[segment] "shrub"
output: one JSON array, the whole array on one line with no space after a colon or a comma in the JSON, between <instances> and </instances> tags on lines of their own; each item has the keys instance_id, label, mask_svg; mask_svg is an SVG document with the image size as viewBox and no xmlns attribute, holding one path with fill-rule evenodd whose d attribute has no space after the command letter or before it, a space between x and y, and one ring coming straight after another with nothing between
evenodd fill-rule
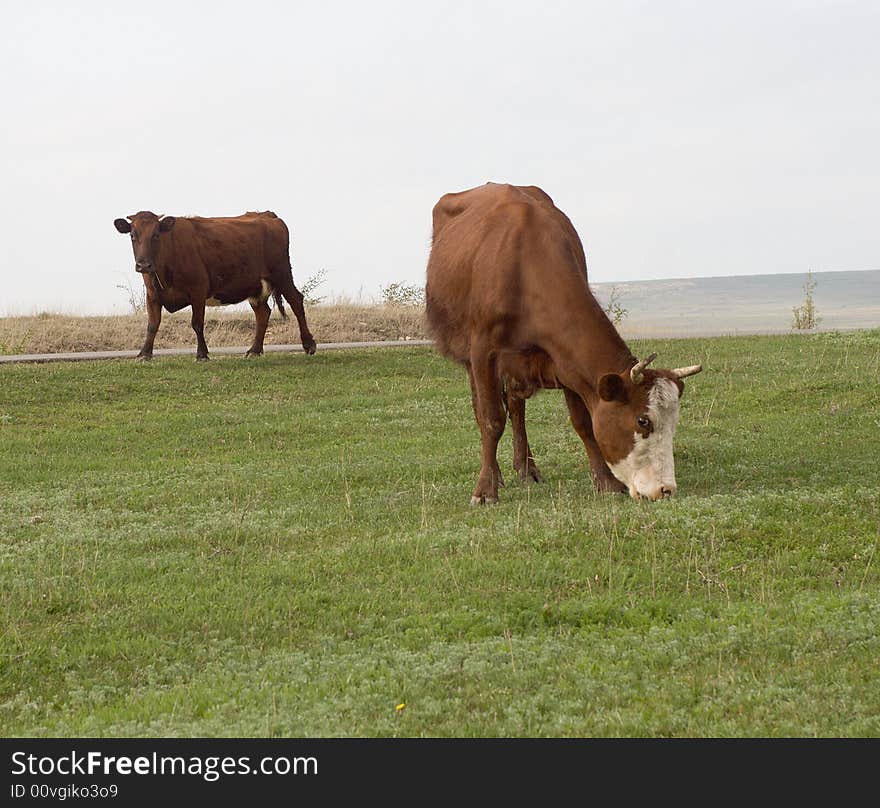
<instances>
[{"instance_id":1,"label":"shrub","mask_svg":"<svg viewBox=\"0 0 880 808\"><path fill-rule=\"evenodd\" d=\"M620 324L628 314L628 310L623 307L620 302L621 298L621 293L616 285L611 287L608 301L604 309L609 318L615 326Z\"/></svg>"},{"instance_id":2,"label":"shrub","mask_svg":"<svg viewBox=\"0 0 880 808\"><path fill-rule=\"evenodd\" d=\"M326 299L326 295L319 296L315 294L317 289L326 282L326 269L320 269L319 271L308 278L300 288L302 294L306 305L317 305Z\"/></svg>"},{"instance_id":3,"label":"shrub","mask_svg":"<svg viewBox=\"0 0 880 808\"><path fill-rule=\"evenodd\" d=\"M802 304L798 306L793 307L792 328L798 330L812 330L816 328L821 319L818 315L815 305L813 294L817 284L810 271L807 275L807 279L803 286L805 296Z\"/></svg>"},{"instance_id":4,"label":"shrub","mask_svg":"<svg viewBox=\"0 0 880 808\"><path fill-rule=\"evenodd\" d=\"M392 283L387 286L381 287L381 291L382 303L388 305L419 306L424 304L425 300L425 291L423 287L402 283Z\"/></svg>"},{"instance_id":5,"label":"shrub","mask_svg":"<svg viewBox=\"0 0 880 808\"><path fill-rule=\"evenodd\" d=\"M125 282L116 284L116 288L120 289L125 293L131 313L138 314L144 311L146 307L146 288L141 284L138 288L133 287L130 281L126 278Z\"/></svg>"},{"instance_id":6,"label":"shrub","mask_svg":"<svg viewBox=\"0 0 880 808\"><path fill-rule=\"evenodd\" d=\"M619 325L628 314L628 310L621 305L621 294L618 287L615 285L610 288L608 300L603 306L604 311L614 325ZM601 303L601 297L592 286L591 291L596 299Z\"/></svg>"}]
</instances>

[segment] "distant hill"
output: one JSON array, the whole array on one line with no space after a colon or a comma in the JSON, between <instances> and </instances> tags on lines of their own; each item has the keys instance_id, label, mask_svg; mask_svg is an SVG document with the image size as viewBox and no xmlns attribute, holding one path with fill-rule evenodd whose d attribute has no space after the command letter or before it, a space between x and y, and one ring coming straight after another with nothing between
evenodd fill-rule
<instances>
[{"instance_id":1,"label":"distant hill","mask_svg":"<svg viewBox=\"0 0 880 808\"><path fill-rule=\"evenodd\" d=\"M598 299L605 304L615 286L619 303L628 312L618 328L628 338L730 335L750 333L783 333L791 330L792 308L803 303L807 273L694 278L591 284ZM867 329L880 327L880 270L815 272L811 276L815 282L814 299L820 319L819 330Z\"/></svg>"}]
</instances>

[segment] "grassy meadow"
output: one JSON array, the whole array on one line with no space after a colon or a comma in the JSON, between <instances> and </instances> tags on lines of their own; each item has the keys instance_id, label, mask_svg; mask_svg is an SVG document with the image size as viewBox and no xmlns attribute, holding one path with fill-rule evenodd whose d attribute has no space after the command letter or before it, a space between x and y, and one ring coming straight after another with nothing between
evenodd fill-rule
<instances>
[{"instance_id":1,"label":"grassy meadow","mask_svg":"<svg viewBox=\"0 0 880 808\"><path fill-rule=\"evenodd\" d=\"M0 367L0 724L5 736L877 736L880 726L880 467L878 463L880 331L840 334L671 340L631 344L640 355L656 349L665 367L703 362L706 372L688 381L676 443L678 496L652 504L593 494L586 457L557 391L542 392L528 404L531 443L546 484L521 485L511 471L509 428L498 456L508 481L497 507L468 507L480 459L465 373L426 347L221 359L198 365L189 358Z\"/></svg>"}]
</instances>

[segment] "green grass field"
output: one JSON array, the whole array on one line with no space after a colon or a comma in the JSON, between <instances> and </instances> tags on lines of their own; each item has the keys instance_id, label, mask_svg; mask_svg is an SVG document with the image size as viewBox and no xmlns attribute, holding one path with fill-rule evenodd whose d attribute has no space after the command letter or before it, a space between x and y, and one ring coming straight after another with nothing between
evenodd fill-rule
<instances>
[{"instance_id":1,"label":"green grass field","mask_svg":"<svg viewBox=\"0 0 880 808\"><path fill-rule=\"evenodd\" d=\"M480 447L464 371L424 348L217 359L203 365L184 359L0 367L0 728L5 736L880 736L880 474L879 331L805 336L673 340L632 345L640 355L657 349L659 366L703 362L707 372L688 381L676 443L678 497L655 504L593 494L585 455L558 392L543 392L529 403L530 440L547 484L525 486L511 472L509 429L499 458L509 482L497 507L468 507Z\"/></svg>"}]
</instances>

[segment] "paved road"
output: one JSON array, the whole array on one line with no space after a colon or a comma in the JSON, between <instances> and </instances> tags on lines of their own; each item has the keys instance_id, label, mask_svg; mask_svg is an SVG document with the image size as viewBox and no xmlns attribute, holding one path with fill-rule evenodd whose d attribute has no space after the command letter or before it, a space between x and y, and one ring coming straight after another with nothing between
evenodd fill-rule
<instances>
[{"instance_id":1,"label":"paved road","mask_svg":"<svg viewBox=\"0 0 880 808\"><path fill-rule=\"evenodd\" d=\"M138 350L121 351L74 352L45 354L0 355L0 364L27 363L113 359L131 359L137 356ZM431 340L399 340L397 341L383 341L336 343L319 343L317 351L380 347L397 347L431 345ZM154 356L195 356L195 347L190 348L155 349ZM244 355L247 347L214 347L209 349L211 355ZM303 352L302 345L264 345L264 353L285 352Z\"/></svg>"}]
</instances>

